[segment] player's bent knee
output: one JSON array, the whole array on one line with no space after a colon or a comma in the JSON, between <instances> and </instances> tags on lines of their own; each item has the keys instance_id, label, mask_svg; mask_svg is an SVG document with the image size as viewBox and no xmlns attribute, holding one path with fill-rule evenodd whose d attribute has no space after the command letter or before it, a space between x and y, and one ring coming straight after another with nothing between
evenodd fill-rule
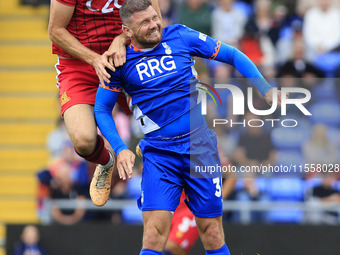
<instances>
[{"instance_id":1,"label":"player's bent knee","mask_svg":"<svg viewBox=\"0 0 340 255\"><path fill-rule=\"evenodd\" d=\"M143 248L158 250L163 250L164 247L167 239L167 233L164 231L159 231L161 230L154 226L150 226L146 228L145 227L143 238Z\"/></svg>"},{"instance_id":2,"label":"player's bent knee","mask_svg":"<svg viewBox=\"0 0 340 255\"><path fill-rule=\"evenodd\" d=\"M79 132L79 133L74 135L72 139L73 144L78 153L85 155L88 155L92 153L96 144L97 137L96 134L94 134L87 132Z\"/></svg>"}]
</instances>

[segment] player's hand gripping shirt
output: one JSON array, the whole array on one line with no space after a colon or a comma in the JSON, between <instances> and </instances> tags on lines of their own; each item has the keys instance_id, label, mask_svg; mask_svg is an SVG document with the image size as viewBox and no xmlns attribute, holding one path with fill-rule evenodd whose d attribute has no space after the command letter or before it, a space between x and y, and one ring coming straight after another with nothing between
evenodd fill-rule
<instances>
[{"instance_id":1,"label":"player's hand gripping shirt","mask_svg":"<svg viewBox=\"0 0 340 255\"><path fill-rule=\"evenodd\" d=\"M103 134L109 141L116 153L125 148L117 134L111 114L117 95L122 89L131 96L131 101L135 118L140 121L141 128L145 134L159 129L179 119L197 105L199 101L196 85L198 81L196 72L193 67L194 63L193 56L219 60L232 65L248 78L263 78L255 66L246 56L236 49L182 25L172 25L164 28L162 41L154 48L150 50L140 50L131 45L127 47L127 61L125 65L119 68L114 72L110 72L111 76L110 83L98 89L95 108L96 120ZM272 87L266 83L255 84L263 95Z\"/></svg>"}]
</instances>

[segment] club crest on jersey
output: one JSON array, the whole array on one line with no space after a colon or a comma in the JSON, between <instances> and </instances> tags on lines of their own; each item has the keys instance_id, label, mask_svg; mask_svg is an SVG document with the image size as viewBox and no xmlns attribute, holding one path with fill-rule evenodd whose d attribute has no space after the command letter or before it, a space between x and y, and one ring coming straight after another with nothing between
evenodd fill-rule
<instances>
[{"instance_id":1,"label":"club crest on jersey","mask_svg":"<svg viewBox=\"0 0 340 255\"><path fill-rule=\"evenodd\" d=\"M168 43L163 42L162 44L165 49L165 53L168 55L170 55L172 52L171 48L169 48L171 47L166 44Z\"/></svg>"}]
</instances>

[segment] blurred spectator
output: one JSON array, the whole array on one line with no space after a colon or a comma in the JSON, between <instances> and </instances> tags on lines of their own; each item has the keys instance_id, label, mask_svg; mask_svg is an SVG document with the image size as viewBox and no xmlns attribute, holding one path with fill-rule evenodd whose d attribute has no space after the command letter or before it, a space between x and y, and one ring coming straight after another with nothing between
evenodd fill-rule
<instances>
[{"instance_id":1,"label":"blurred spectator","mask_svg":"<svg viewBox=\"0 0 340 255\"><path fill-rule=\"evenodd\" d=\"M338 98L340 98L340 78L339 80L340 76L340 66L338 67L337 67L334 73L336 85L336 89Z\"/></svg>"},{"instance_id":2,"label":"blurred spectator","mask_svg":"<svg viewBox=\"0 0 340 255\"><path fill-rule=\"evenodd\" d=\"M144 133L141 131L140 126L140 122L134 119L133 116L130 119L130 121L131 125L130 125L132 137L131 140L130 147L130 149L131 147L133 152L134 150L139 143L140 139L143 139L144 137Z\"/></svg>"},{"instance_id":3,"label":"blurred spectator","mask_svg":"<svg viewBox=\"0 0 340 255\"><path fill-rule=\"evenodd\" d=\"M263 195L258 186L257 180L254 174L248 174L246 178L239 179L239 189L235 189L234 196L236 200L242 202L246 203L249 201L260 201L263 199ZM253 222L258 222L264 220L264 213L259 211L252 211L250 214L250 222L255 223ZM240 222L241 218L241 216L240 212L233 212L232 215L232 219L236 222Z\"/></svg>"},{"instance_id":4,"label":"blurred spectator","mask_svg":"<svg viewBox=\"0 0 340 255\"><path fill-rule=\"evenodd\" d=\"M132 178L127 181L125 196L130 199L138 199L142 191L141 192L141 188L140 184L142 180L142 174L143 168L142 159L140 158L139 157L136 161L135 166L133 169L133 171Z\"/></svg>"},{"instance_id":5,"label":"blurred spectator","mask_svg":"<svg viewBox=\"0 0 340 255\"><path fill-rule=\"evenodd\" d=\"M336 78L340 78L340 66L338 66L335 71L335 76Z\"/></svg>"},{"instance_id":6,"label":"blurred spectator","mask_svg":"<svg viewBox=\"0 0 340 255\"><path fill-rule=\"evenodd\" d=\"M53 178L49 170L47 169L43 169L37 173L38 180L37 195L37 211L39 218L42 223L48 223L50 216L48 211L46 210L45 205L46 199L48 199L50 195L50 185Z\"/></svg>"},{"instance_id":7,"label":"blurred spectator","mask_svg":"<svg viewBox=\"0 0 340 255\"><path fill-rule=\"evenodd\" d=\"M261 69L265 76L270 77L274 76L275 49L272 41L270 37L273 21L270 11L271 3L269 0L257 0L255 7L255 15L249 19L245 26L245 35L241 42L240 46L242 51Z\"/></svg>"},{"instance_id":8,"label":"blurred spectator","mask_svg":"<svg viewBox=\"0 0 340 255\"><path fill-rule=\"evenodd\" d=\"M277 80L279 88L285 87L286 88L300 87L304 87L310 90L321 83L321 78L325 77L324 73L311 63L306 60L304 52L306 52L305 45L300 37L291 39L294 40L291 42L293 54L292 58L278 68L278 72L277 77L281 79ZM286 107L287 111L290 115L294 115L301 116L302 112L294 105L287 105ZM292 99L298 98L302 98L305 96L300 93L291 93L289 97ZM312 103L311 99L310 101L304 104L307 109Z\"/></svg>"},{"instance_id":9,"label":"blurred spectator","mask_svg":"<svg viewBox=\"0 0 340 255\"><path fill-rule=\"evenodd\" d=\"M340 10L335 7L332 3L332 0L318 0L317 6L307 11L304 22L303 31L304 38L307 46L308 59L312 61L320 54L326 53L331 51L340 45Z\"/></svg>"},{"instance_id":10,"label":"blurred spectator","mask_svg":"<svg viewBox=\"0 0 340 255\"><path fill-rule=\"evenodd\" d=\"M281 35L281 33L282 29L286 26L288 10L286 6L282 5L279 4L279 5L274 6L272 18L272 22L270 30L268 34L273 44L276 46L277 43Z\"/></svg>"},{"instance_id":11,"label":"blurred spectator","mask_svg":"<svg viewBox=\"0 0 340 255\"><path fill-rule=\"evenodd\" d=\"M244 178L243 181L243 192L244 190L247 194L247 195L251 201L255 201L259 200L260 196L260 191L256 184L255 180L257 180L254 177L252 178Z\"/></svg>"},{"instance_id":12,"label":"blurred spectator","mask_svg":"<svg viewBox=\"0 0 340 255\"><path fill-rule=\"evenodd\" d=\"M327 133L327 126L320 124L315 124L312 129L312 133L310 139L306 141L302 148L305 159L305 163L310 164L331 164L338 163L337 153L337 149L335 145L328 140Z\"/></svg>"},{"instance_id":13,"label":"blurred spectator","mask_svg":"<svg viewBox=\"0 0 340 255\"><path fill-rule=\"evenodd\" d=\"M290 25L285 31L284 36L283 36L278 40L277 45L276 63L280 66L284 64L286 62L293 57L293 54L294 42L303 40L302 28L303 24L301 20L294 20Z\"/></svg>"},{"instance_id":14,"label":"blurred spectator","mask_svg":"<svg viewBox=\"0 0 340 255\"><path fill-rule=\"evenodd\" d=\"M69 173L72 183L81 187L87 189L89 185L88 166L88 162L84 160L79 156L75 152L73 146L71 142L64 143L63 151L61 157L52 164L49 169L50 172L53 177L57 175L59 171L63 169L67 169Z\"/></svg>"},{"instance_id":15,"label":"blurred spectator","mask_svg":"<svg viewBox=\"0 0 340 255\"><path fill-rule=\"evenodd\" d=\"M297 0L296 3L296 12L299 16L303 17L305 16L307 11L312 8L316 6L317 4L317 0Z\"/></svg>"},{"instance_id":16,"label":"blurred spectator","mask_svg":"<svg viewBox=\"0 0 340 255\"><path fill-rule=\"evenodd\" d=\"M21 3L25 5L32 5L33 7L37 7L41 5L49 5L50 3L50 1L48 0L22 0Z\"/></svg>"},{"instance_id":17,"label":"blurred spectator","mask_svg":"<svg viewBox=\"0 0 340 255\"><path fill-rule=\"evenodd\" d=\"M243 35L244 26L248 18L241 12L233 6L234 0L218 0L217 2L218 4L212 13L212 37L232 46L237 47L240 39Z\"/></svg>"},{"instance_id":18,"label":"blurred spectator","mask_svg":"<svg viewBox=\"0 0 340 255\"><path fill-rule=\"evenodd\" d=\"M81 162L78 157L74 152L73 147L67 145L64 150L64 154L62 158L51 167L50 172L52 173L53 179L50 185L50 197L52 200L52 212L51 212L53 220L61 224L69 225L77 223L81 221L85 215L85 210L80 207L74 210L64 209L59 209L53 202L54 199L76 199L77 201L81 201L88 197L88 178L81 175L82 170L79 169Z\"/></svg>"},{"instance_id":19,"label":"blurred spectator","mask_svg":"<svg viewBox=\"0 0 340 255\"><path fill-rule=\"evenodd\" d=\"M62 144L62 152L60 156L54 158L53 162L50 163L49 167L38 172L37 176L39 180L38 190L37 194L38 204L38 213L42 223L49 220L46 210L45 206L45 202L51 195L51 187L56 187L56 178L59 174L59 171L63 172L67 171L72 185L76 185L78 188L83 190L85 195L87 191L89 186L89 164L84 160L78 156L75 152L71 142L67 141Z\"/></svg>"},{"instance_id":20,"label":"blurred spectator","mask_svg":"<svg viewBox=\"0 0 340 255\"><path fill-rule=\"evenodd\" d=\"M329 173L325 175L322 179L322 181L321 185L314 187L313 190L312 195L317 198L318 198L323 202L329 202L340 203L340 195L339 191L334 188L334 184L336 183L336 179L334 175Z\"/></svg>"},{"instance_id":21,"label":"blurred spectator","mask_svg":"<svg viewBox=\"0 0 340 255\"><path fill-rule=\"evenodd\" d=\"M112 114L115 121L117 123L116 126L118 133L121 138L126 145L129 146L131 138L130 124L130 120L129 116L126 115L120 107L115 107L113 110Z\"/></svg>"},{"instance_id":22,"label":"blurred spectator","mask_svg":"<svg viewBox=\"0 0 340 255\"><path fill-rule=\"evenodd\" d=\"M112 179L111 188L111 193L110 197L114 199L121 199L125 198L126 191L127 181L121 180L118 173L117 168L117 162L115 159L115 164L114 171ZM98 221L99 220L108 220L112 222L114 224L120 224L122 220L121 212L96 212L94 216L94 219Z\"/></svg>"},{"instance_id":23,"label":"blurred spectator","mask_svg":"<svg viewBox=\"0 0 340 255\"><path fill-rule=\"evenodd\" d=\"M218 0L217 2L218 4L212 13L212 37L232 46L237 47L239 46L239 41L243 35L243 31L247 18L244 14L233 6L234 0ZM214 61L208 64L213 68L213 74L216 79L216 83L226 83L231 76L231 71L230 66L226 65L226 64Z\"/></svg>"},{"instance_id":24,"label":"blurred spectator","mask_svg":"<svg viewBox=\"0 0 340 255\"><path fill-rule=\"evenodd\" d=\"M126 186L126 190L124 196L125 198L130 199L136 200L140 197L142 190L141 192L142 170L143 170L142 157L141 150L136 148L136 152L139 157L136 158L135 168L134 166L133 171L132 178L127 181ZM122 217L123 221L127 224L142 224L143 222L142 212L140 211L136 205L130 205L123 208L122 209Z\"/></svg>"},{"instance_id":25,"label":"blurred spectator","mask_svg":"<svg viewBox=\"0 0 340 255\"><path fill-rule=\"evenodd\" d=\"M241 1L249 4L252 4L256 1L254 0L239 0Z\"/></svg>"},{"instance_id":26,"label":"blurred spectator","mask_svg":"<svg viewBox=\"0 0 340 255\"><path fill-rule=\"evenodd\" d=\"M124 113L119 107L115 107L113 111L113 116L115 120L116 124L117 131L124 142L126 144L131 148L133 148L134 144L131 144L132 137L131 128L131 118ZM114 170L112 177L111 186L111 193L110 197L117 199L123 199L126 191L126 181L121 180L117 171ZM114 224L119 224L121 221L121 213L119 212L107 213L103 212L96 215L96 219L102 218L107 220L108 216ZM106 147L111 147L105 138ZM163 8L166 7L164 4L166 5L168 1L163 1ZM115 168L116 170L116 165Z\"/></svg>"},{"instance_id":27,"label":"blurred spectator","mask_svg":"<svg viewBox=\"0 0 340 255\"><path fill-rule=\"evenodd\" d=\"M210 36L211 35L212 19L211 15L212 11L212 6L204 0L187 0L182 3L179 9L179 23L187 26L202 33L206 34Z\"/></svg>"},{"instance_id":28,"label":"blurred spectator","mask_svg":"<svg viewBox=\"0 0 340 255\"><path fill-rule=\"evenodd\" d=\"M179 6L178 15L179 23L187 26L204 34L211 36L212 20L212 7L210 3L205 0L186 0ZM209 75L209 71L207 66L204 61L200 58L195 58L195 67L200 77L200 79L204 81L208 79Z\"/></svg>"},{"instance_id":29,"label":"blurred spectator","mask_svg":"<svg viewBox=\"0 0 340 255\"><path fill-rule=\"evenodd\" d=\"M269 164L273 166L276 162L276 153L273 146L270 135L263 127L252 127L248 125L249 121L253 119L259 119L259 117L255 115L248 111L245 116L246 129L244 133L240 135L238 145L233 156L233 159L237 165L244 166L255 166L264 165L268 166Z\"/></svg>"},{"instance_id":30,"label":"blurred spectator","mask_svg":"<svg viewBox=\"0 0 340 255\"><path fill-rule=\"evenodd\" d=\"M39 232L36 226L30 225L28 225L24 227L24 228L21 235L21 240L15 244L14 251L14 255L46 255L48 254L45 249L40 243L40 237Z\"/></svg>"},{"instance_id":31,"label":"blurred spectator","mask_svg":"<svg viewBox=\"0 0 340 255\"><path fill-rule=\"evenodd\" d=\"M304 17L307 11L312 8L317 6L317 1L319 0L298 0L296 4L296 13L302 17ZM333 3L335 7L339 9L340 7L340 1L336 0L333 0Z\"/></svg>"},{"instance_id":32,"label":"blurred spectator","mask_svg":"<svg viewBox=\"0 0 340 255\"><path fill-rule=\"evenodd\" d=\"M222 151L223 155L225 155L229 158L232 157L233 154L237 144L235 138L231 136L228 128L227 125L217 125L214 129L216 133L217 138L218 146Z\"/></svg>"},{"instance_id":33,"label":"blurred spectator","mask_svg":"<svg viewBox=\"0 0 340 255\"><path fill-rule=\"evenodd\" d=\"M334 175L330 173L329 173L324 176L323 175L322 183L319 185L314 187L312 191L312 200L315 204L315 202L324 203L330 205L330 204L339 205L340 201L340 193L339 191L335 189L336 179ZM334 212L326 211L324 212L320 212L314 213L312 218L311 219L313 223L317 223L336 224L339 222L338 217L338 213Z\"/></svg>"},{"instance_id":34,"label":"blurred spectator","mask_svg":"<svg viewBox=\"0 0 340 255\"><path fill-rule=\"evenodd\" d=\"M50 160L51 162L62 155L63 148L66 142L70 141L63 118L58 118L57 121L57 125L56 129L55 129L48 134L46 145L50 155Z\"/></svg>"},{"instance_id":35,"label":"blurred spectator","mask_svg":"<svg viewBox=\"0 0 340 255\"><path fill-rule=\"evenodd\" d=\"M162 16L163 27L165 27L169 25L174 24L176 19L176 14L174 6L175 4L173 0L158 0L159 6Z\"/></svg>"},{"instance_id":36,"label":"blurred spectator","mask_svg":"<svg viewBox=\"0 0 340 255\"><path fill-rule=\"evenodd\" d=\"M290 77L300 78L304 78L302 81L307 88L310 89L315 86L317 81L316 78L323 78L325 77L324 73L312 64L305 59L305 48L303 40L295 40L293 44L293 55L292 59L283 64L279 69L278 74L278 78L283 78L287 76Z\"/></svg>"}]
</instances>

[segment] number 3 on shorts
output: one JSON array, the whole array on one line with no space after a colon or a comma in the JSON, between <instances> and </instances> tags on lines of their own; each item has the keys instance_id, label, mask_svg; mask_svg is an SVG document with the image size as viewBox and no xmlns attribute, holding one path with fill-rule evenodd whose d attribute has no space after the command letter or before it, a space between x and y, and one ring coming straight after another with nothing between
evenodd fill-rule
<instances>
[{"instance_id":1,"label":"number 3 on shorts","mask_svg":"<svg viewBox=\"0 0 340 255\"><path fill-rule=\"evenodd\" d=\"M216 189L215 196L217 197L221 197L222 190L221 189L221 184L220 186L221 181L220 177L217 177L213 179L213 183L216 185Z\"/></svg>"}]
</instances>

